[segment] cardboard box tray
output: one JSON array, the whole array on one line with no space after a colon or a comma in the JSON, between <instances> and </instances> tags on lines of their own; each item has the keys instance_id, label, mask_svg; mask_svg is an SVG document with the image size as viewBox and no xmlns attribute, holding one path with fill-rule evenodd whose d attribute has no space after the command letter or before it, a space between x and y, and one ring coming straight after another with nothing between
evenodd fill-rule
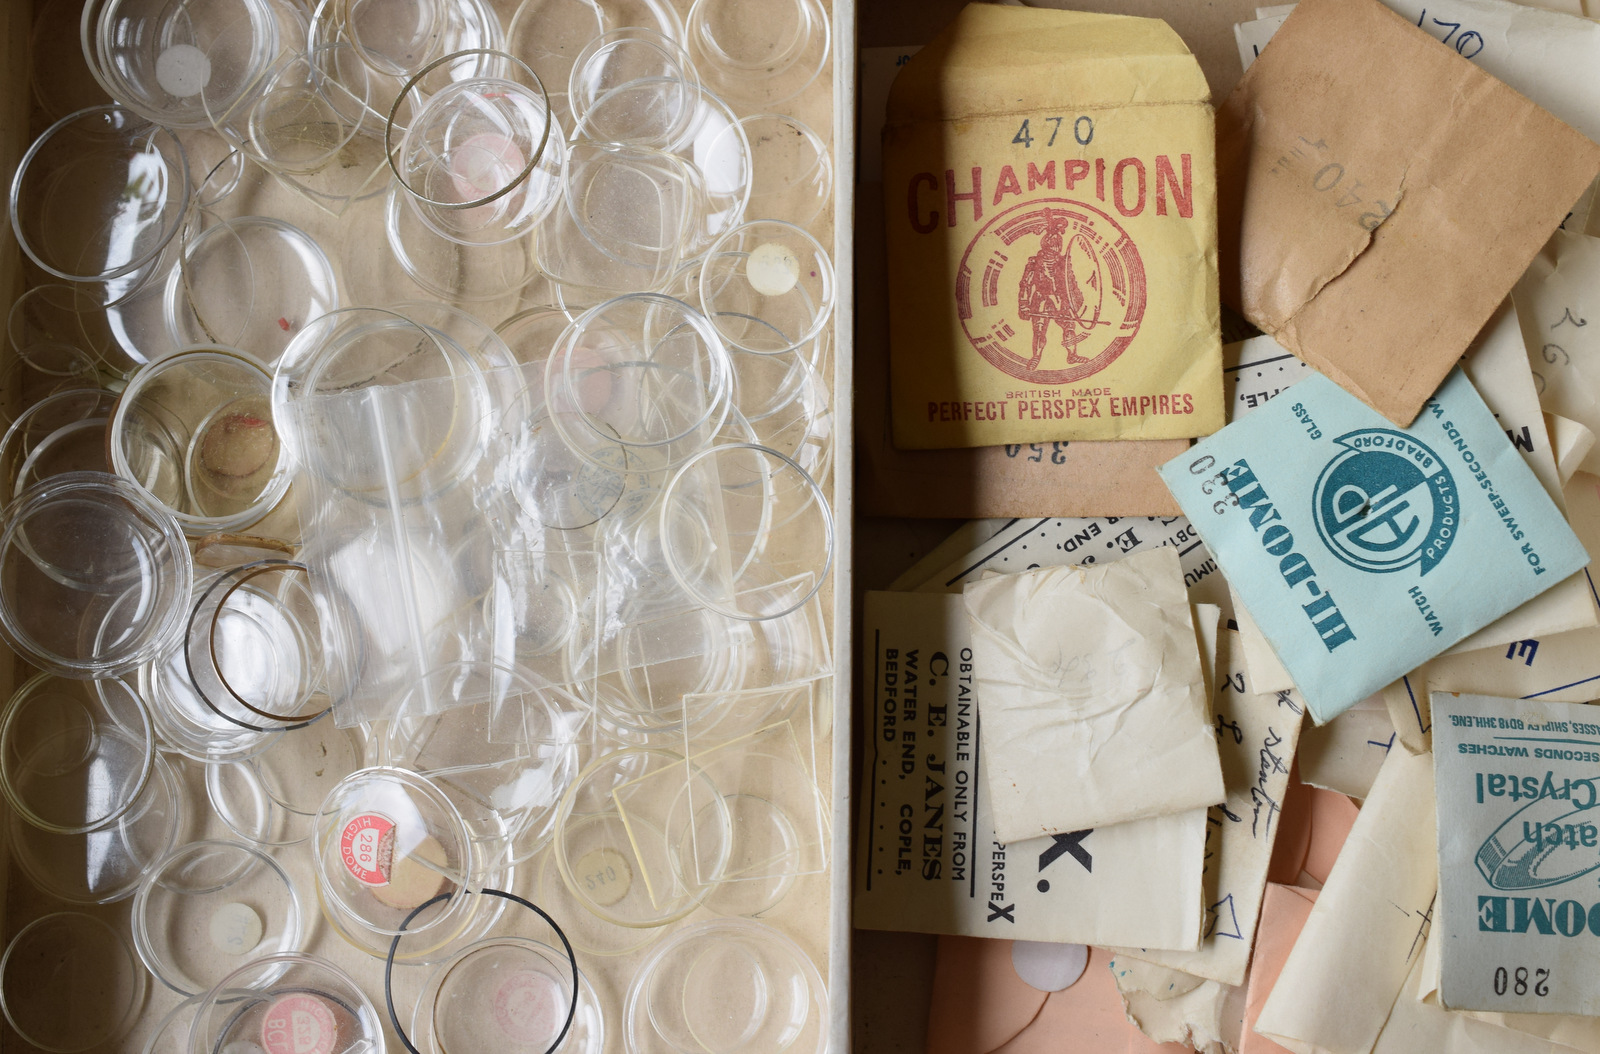
<instances>
[{"instance_id":1,"label":"cardboard box tray","mask_svg":"<svg viewBox=\"0 0 1600 1054\"><path fill-rule=\"evenodd\" d=\"M835 663L832 692L818 722L817 775L829 805L829 872L801 883L765 918L791 936L810 954L826 980L829 996L827 1031L832 1051L849 1049L850 983L849 863L851 748L850 692L853 523L852 360L853 310L852 227L855 155L856 8L854 0L822 0L831 15L832 55L824 75L790 106L832 144L834 170L833 245L838 294L833 320L834 469L824 485L831 497L836 527L835 563L823 593ZM29 143L51 122L34 103L30 77L50 78L52 68L35 71L30 36L38 9L28 0L2 0L0 14L0 173L8 183ZM9 847L1 837L0 896L5 941L36 917L58 910L81 910L105 919L126 936L132 898L108 906L83 908L61 904L40 893L10 858ZM384 1016L383 964L349 945L318 917L305 951L333 960L353 975L384 1018L388 1050L403 1050ZM209 812L199 766L186 760L180 769L186 789L186 817L178 842L227 835ZM609 1007L622 1008L632 964L648 954L648 948L628 955L588 958L581 963ZM137 1024L113 1049L141 1051L158 1023L182 999L152 978ZM6 307L25 289L22 257L8 223L0 229L0 286ZM318 903L304 844L273 853L294 877L303 911L318 915ZM29 675L27 666L0 652L0 698ZM427 971L412 967L412 977L397 982L396 1003L404 1019ZM0 1020L0 1050L32 1050ZM605 1050L624 1050L622 1029L608 1026ZM513 887L524 895L537 894L538 884L524 872ZM51 39L43 45L58 54L76 42ZM7 342L0 350L0 369L10 365L14 352ZM687 15L688 0L673 0L681 15ZM501 3L503 21L516 8ZM47 0L51 8L73 0Z\"/></svg>"}]
</instances>

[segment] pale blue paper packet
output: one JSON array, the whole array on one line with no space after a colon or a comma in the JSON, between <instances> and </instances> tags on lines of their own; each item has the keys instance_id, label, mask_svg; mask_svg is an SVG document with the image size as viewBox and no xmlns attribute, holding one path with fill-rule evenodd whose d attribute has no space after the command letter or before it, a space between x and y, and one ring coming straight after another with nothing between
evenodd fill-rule
<instances>
[{"instance_id":1,"label":"pale blue paper packet","mask_svg":"<svg viewBox=\"0 0 1600 1054\"><path fill-rule=\"evenodd\" d=\"M1410 427L1402 430L1321 374L1302 380L1291 392L1200 442L1159 471L1302 692L1316 720L1322 723L1588 564L1586 551L1459 367L1453 370Z\"/></svg>"},{"instance_id":2,"label":"pale blue paper packet","mask_svg":"<svg viewBox=\"0 0 1600 1054\"><path fill-rule=\"evenodd\" d=\"M1600 862L1600 711L1590 705L1432 692L1439 885L1432 933L1441 953L1439 999L1451 1010L1593 1016L1600 1013L1600 977L1594 968L1594 939L1600 928L1595 872Z\"/></svg>"}]
</instances>

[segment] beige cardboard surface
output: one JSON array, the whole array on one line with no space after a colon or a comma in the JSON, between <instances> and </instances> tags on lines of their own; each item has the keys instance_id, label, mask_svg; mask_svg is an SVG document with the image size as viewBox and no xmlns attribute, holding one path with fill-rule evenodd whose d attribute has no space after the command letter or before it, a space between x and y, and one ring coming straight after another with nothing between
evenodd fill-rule
<instances>
[{"instance_id":1,"label":"beige cardboard surface","mask_svg":"<svg viewBox=\"0 0 1600 1054\"><path fill-rule=\"evenodd\" d=\"M1600 169L1599 147L1374 0L1304 0L1287 20L1218 111L1219 223L1223 295L1262 329L1403 427L1412 419Z\"/></svg>"},{"instance_id":2,"label":"beige cardboard surface","mask_svg":"<svg viewBox=\"0 0 1600 1054\"><path fill-rule=\"evenodd\" d=\"M1207 434L1221 426L1220 319L1216 300L1212 138L1207 86L1199 67L1175 33L1159 21L973 4L933 43L908 60L890 91L884 137L884 192L889 261L894 439L900 448L934 448L1074 439L1179 438Z\"/></svg>"}]
</instances>

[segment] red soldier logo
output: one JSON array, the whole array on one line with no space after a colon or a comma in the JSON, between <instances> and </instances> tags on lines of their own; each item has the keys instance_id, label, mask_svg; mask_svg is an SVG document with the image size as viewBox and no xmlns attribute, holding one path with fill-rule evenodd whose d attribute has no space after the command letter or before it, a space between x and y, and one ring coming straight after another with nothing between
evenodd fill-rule
<instances>
[{"instance_id":1,"label":"red soldier logo","mask_svg":"<svg viewBox=\"0 0 1600 1054\"><path fill-rule=\"evenodd\" d=\"M1032 353L1028 369L1037 369L1043 356L1051 324L1055 322L1061 329L1061 344L1067 351L1067 362L1075 364L1089 361L1076 353L1075 346L1083 338L1092 322L1084 319L1085 300L1071 268L1069 258L1062 251L1062 235L1047 208L1046 225L1039 251L1027 260L1021 277L1018 314L1032 323ZM1098 272L1090 281L1098 285Z\"/></svg>"},{"instance_id":2,"label":"red soldier logo","mask_svg":"<svg viewBox=\"0 0 1600 1054\"><path fill-rule=\"evenodd\" d=\"M1137 332L1146 304L1145 272L1136 248L1124 230L1104 213L1082 203L1053 199L1023 203L995 217L979 232L962 259L956 287L958 312L969 341L989 362L1011 376L1033 383L1062 384L1080 381L1105 368L1127 347ZM974 267L981 268L974 291ZM1030 334L1024 352L1022 333Z\"/></svg>"}]
</instances>

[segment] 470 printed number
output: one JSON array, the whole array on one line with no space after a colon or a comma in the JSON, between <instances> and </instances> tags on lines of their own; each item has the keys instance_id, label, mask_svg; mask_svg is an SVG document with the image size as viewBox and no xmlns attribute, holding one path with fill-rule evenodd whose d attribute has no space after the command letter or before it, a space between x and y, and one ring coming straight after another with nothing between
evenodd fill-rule
<instances>
[{"instance_id":1,"label":"470 printed number","mask_svg":"<svg viewBox=\"0 0 1600 1054\"><path fill-rule=\"evenodd\" d=\"M1090 144L1094 136L1094 120L1087 116L1078 116L1071 126L1072 137L1079 145L1086 146ZM1038 134L1042 140L1045 134L1044 125L1050 125L1048 139L1042 144L1046 147L1053 147L1062 129L1065 118L1061 116L1041 117L1041 127ZM1027 148L1033 145L1035 136L1031 128L1031 119L1024 119L1012 141Z\"/></svg>"}]
</instances>

